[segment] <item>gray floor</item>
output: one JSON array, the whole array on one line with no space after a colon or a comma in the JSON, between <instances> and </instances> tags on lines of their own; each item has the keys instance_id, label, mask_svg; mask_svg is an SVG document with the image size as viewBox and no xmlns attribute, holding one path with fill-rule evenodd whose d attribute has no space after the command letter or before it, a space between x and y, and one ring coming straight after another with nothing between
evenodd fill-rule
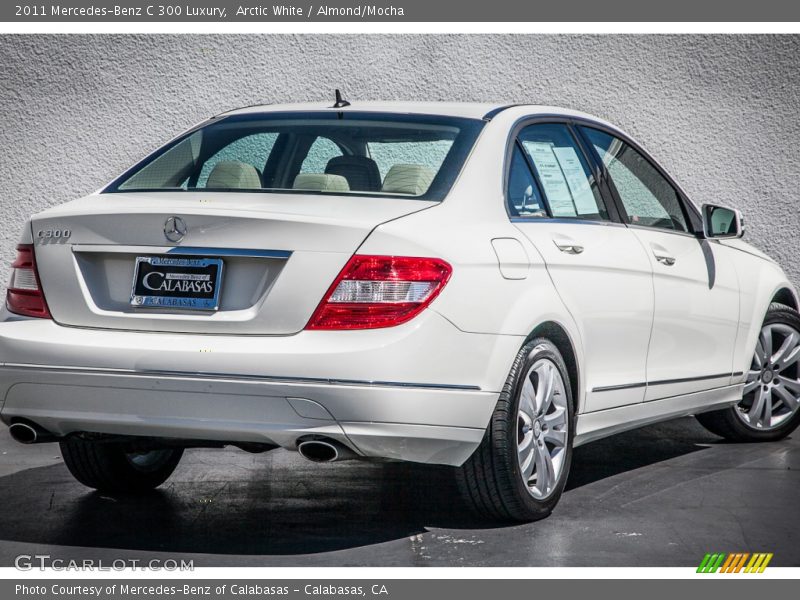
<instances>
[{"instance_id":1,"label":"gray floor","mask_svg":"<svg viewBox=\"0 0 800 600\"><path fill-rule=\"evenodd\" d=\"M568 488L554 514L544 521L518 526L482 523L460 510L447 469L351 462L317 466L283 450L255 456L236 450L189 450L172 479L157 492L136 500L111 498L85 489L73 481L60 459L57 445L22 447L10 440L4 427L0 435L0 565L10 565L17 554L49 554L55 558L193 558L196 566L305 565L450 566L454 565L539 566L694 566L707 551L774 551L773 565L800 566L800 436L774 444L738 445L723 443L689 418L632 432L577 449Z\"/></svg>"}]
</instances>

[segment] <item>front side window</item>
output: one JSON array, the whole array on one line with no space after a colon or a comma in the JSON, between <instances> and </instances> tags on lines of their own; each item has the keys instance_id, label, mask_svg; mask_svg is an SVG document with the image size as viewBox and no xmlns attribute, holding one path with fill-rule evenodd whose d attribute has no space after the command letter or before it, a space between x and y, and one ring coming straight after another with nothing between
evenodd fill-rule
<instances>
[{"instance_id":1,"label":"front side window","mask_svg":"<svg viewBox=\"0 0 800 600\"><path fill-rule=\"evenodd\" d=\"M645 157L625 142L607 133L587 127L582 127L585 133L604 164L625 210L629 224L685 232L689 231L678 194L674 188Z\"/></svg>"},{"instance_id":2,"label":"front side window","mask_svg":"<svg viewBox=\"0 0 800 600\"><path fill-rule=\"evenodd\" d=\"M441 201L454 182L484 124L480 119L381 113L331 112L252 114L224 117L187 134L153 154L107 187L105 192L193 191L270 192L405 197Z\"/></svg>"},{"instance_id":3,"label":"front side window","mask_svg":"<svg viewBox=\"0 0 800 600\"><path fill-rule=\"evenodd\" d=\"M575 218L595 220L608 219L607 211L593 174L575 139L565 124L536 124L524 128L518 136L519 144L527 156L528 161L535 173L550 211L550 216L557 218Z\"/></svg>"}]
</instances>

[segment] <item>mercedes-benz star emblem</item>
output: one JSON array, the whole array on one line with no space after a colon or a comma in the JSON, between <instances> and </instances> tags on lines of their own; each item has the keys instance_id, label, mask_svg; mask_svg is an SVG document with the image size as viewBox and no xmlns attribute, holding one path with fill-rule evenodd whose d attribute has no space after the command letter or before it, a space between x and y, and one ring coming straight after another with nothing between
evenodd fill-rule
<instances>
[{"instance_id":1,"label":"mercedes-benz star emblem","mask_svg":"<svg viewBox=\"0 0 800 600\"><path fill-rule=\"evenodd\" d=\"M177 243L181 241L184 238L188 231L188 227L182 218L177 216L171 216L166 221L164 227L164 235L170 242Z\"/></svg>"}]
</instances>

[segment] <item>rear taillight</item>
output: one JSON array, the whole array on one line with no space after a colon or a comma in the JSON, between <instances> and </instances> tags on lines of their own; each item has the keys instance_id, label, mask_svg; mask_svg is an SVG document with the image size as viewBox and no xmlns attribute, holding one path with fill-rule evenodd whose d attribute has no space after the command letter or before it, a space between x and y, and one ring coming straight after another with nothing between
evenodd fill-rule
<instances>
[{"instance_id":1,"label":"rear taillight","mask_svg":"<svg viewBox=\"0 0 800 600\"><path fill-rule=\"evenodd\" d=\"M10 311L22 315L43 318L51 318L41 287L36 265L33 245L18 245L16 260L12 264L12 273L7 292L7 306Z\"/></svg>"},{"instance_id":2,"label":"rear taillight","mask_svg":"<svg viewBox=\"0 0 800 600\"><path fill-rule=\"evenodd\" d=\"M354 255L348 262L330 288L309 322L306 328L319 330L384 328L401 324L413 318L428 306L441 291L452 273L452 267L443 260L432 258Z\"/></svg>"}]
</instances>

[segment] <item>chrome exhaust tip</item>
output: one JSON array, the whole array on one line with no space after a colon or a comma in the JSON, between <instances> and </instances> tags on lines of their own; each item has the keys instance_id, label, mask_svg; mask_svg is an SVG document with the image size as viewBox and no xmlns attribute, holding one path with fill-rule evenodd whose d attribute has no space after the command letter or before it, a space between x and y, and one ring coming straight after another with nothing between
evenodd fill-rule
<instances>
[{"instance_id":1,"label":"chrome exhaust tip","mask_svg":"<svg viewBox=\"0 0 800 600\"><path fill-rule=\"evenodd\" d=\"M303 441L298 444L298 451L305 459L315 462L326 463L355 458L356 454L350 449L344 445L333 440L313 439Z\"/></svg>"},{"instance_id":2,"label":"chrome exhaust tip","mask_svg":"<svg viewBox=\"0 0 800 600\"><path fill-rule=\"evenodd\" d=\"M9 430L11 437L16 441L22 444L33 444L40 440L40 435L36 428L26 423L20 422L10 424Z\"/></svg>"},{"instance_id":3,"label":"chrome exhaust tip","mask_svg":"<svg viewBox=\"0 0 800 600\"><path fill-rule=\"evenodd\" d=\"M19 443L24 444L34 444L52 442L57 441L57 437L34 423L19 421L12 423L9 427L9 431L12 438Z\"/></svg>"}]
</instances>

